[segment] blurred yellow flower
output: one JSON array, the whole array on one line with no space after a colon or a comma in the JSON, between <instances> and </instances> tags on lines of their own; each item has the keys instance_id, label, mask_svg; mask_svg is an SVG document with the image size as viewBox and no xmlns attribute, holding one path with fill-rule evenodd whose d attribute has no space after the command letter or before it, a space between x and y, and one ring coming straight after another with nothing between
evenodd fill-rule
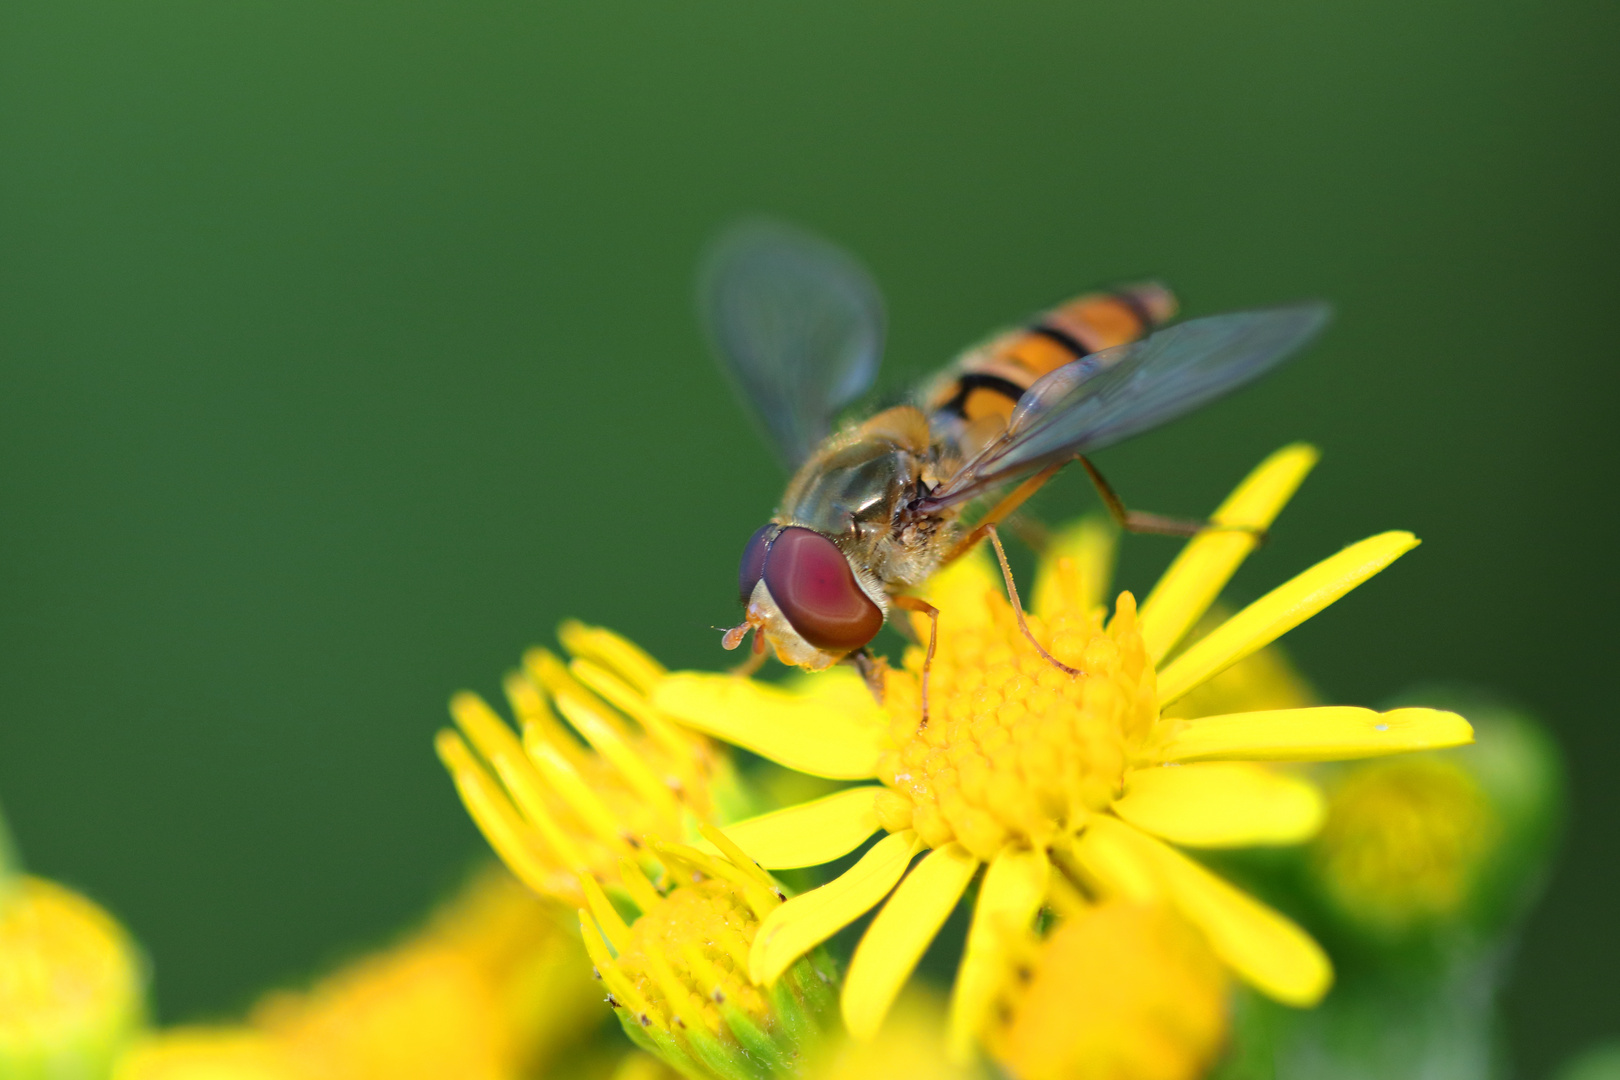
<instances>
[{"instance_id":1,"label":"blurred yellow flower","mask_svg":"<svg viewBox=\"0 0 1620 1080\"><path fill-rule=\"evenodd\" d=\"M1189 1080L1202 1075L1222 1047L1226 1029L1227 981L1224 970L1201 935L1169 908L1112 901L1076 911L1025 957L1015 957L1017 977L1009 981L985 1035L993 1056L1018 1080Z\"/></svg>"},{"instance_id":2,"label":"blurred yellow flower","mask_svg":"<svg viewBox=\"0 0 1620 1080\"><path fill-rule=\"evenodd\" d=\"M1344 775L1332 789L1327 819L1310 852L1315 877L1330 900L1361 923L1395 935L1421 924L1453 917L1469 898L1476 878L1501 833L1501 824L1481 785L1460 763L1442 758L1428 757L1364 765Z\"/></svg>"},{"instance_id":3,"label":"blurred yellow flower","mask_svg":"<svg viewBox=\"0 0 1620 1080\"><path fill-rule=\"evenodd\" d=\"M589 977L589 963L574 933L560 922L555 907L543 902L501 870L483 873L435 915L426 928L395 947L357 960L306 990L271 993L256 1006L245 1026L175 1028L148 1036L123 1059L115 1080L455 1080L517 1080L578 1039L600 1007L600 989Z\"/></svg>"},{"instance_id":4,"label":"blurred yellow flower","mask_svg":"<svg viewBox=\"0 0 1620 1080\"><path fill-rule=\"evenodd\" d=\"M303 1080L303 1076L283 1047L267 1035L251 1029L234 1027L185 1026L146 1035L119 1060L112 1080Z\"/></svg>"},{"instance_id":5,"label":"blurred yellow flower","mask_svg":"<svg viewBox=\"0 0 1620 1080\"><path fill-rule=\"evenodd\" d=\"M143 1019L144 970L132 941L120 925L96 904L59 884L29 876L8 877L0 865L0 1077L71 1077L104 1075L111 1061L138 1029Z\"/></svg>"},{"instance_id":6,"label":"blurred yellow flower","mask_svg":"<svg viewBox=\"0 0 1620 1080\"><path fill-rule=\"evenodd\" d=\"M984 559L964 559L931 580L927 596L940 610L927 725L921 724L921 649L908 650L904 670L889 672L884 706L875 706L848 672L816 676L793 691L723 676L681 672L664 677L651 690L652 703L676 720L793 768L832 778L880 781L726 828L732 840L767 869L815 865L850 853L880 827L889 833L840 878L784 904L767 917L750 952L750 975L767 985L807 950L882 903L853 956L841 998L844 1022L856 1037L871 1038L924 951L982 867L985 872L952 1002L952 1045L966 1055L997 991L1006 928L1027 928L1058 877L1095 897L1169 905L1204 934L1216 956L1245 980L1281 1002L1309 1006L1327 990L1332 971L1322 950L1294 923L1218 878L1172 846L1221 847L1300 842L1320 827L1323 803L1314 786L1258 763L1366 757L1469 742L1473 732L1461 716L1434 709L1287 708L1180 719L1162 711L1374 576L1418 543L1408 532L1386 532L1353 545L1270 592L1170 658L1306 475L1317 457L1310 447L1292 445L1263 462L1218 509L1212 520L1238 529L1206 531L1188 543L1141 607L1125 592L1105 622L1096 567L1105 562L1084 530L1068 534L1047 553L1029 628L1047 651L1080 674L1060 672L1024 639L998 579ZM926 641L930 627L918 616L917 636Z\"/></svg>"},{"instance_id":7,"label":"blurred yellow flower","mask_svg":"<svg viewBox=\"0 0 1620 1080\"><path fill-rule=\"evenodd\" d=\"M893 1080L916 1077L932 1080L975 1080L982 1075L978 1070L951 1059L946 1046L946 1004L943 998L919 988L902 994L878 1038L859 1042L848 1038L833 1041L808 1071L813 1080Z\"/></svg>"}]
</instances>

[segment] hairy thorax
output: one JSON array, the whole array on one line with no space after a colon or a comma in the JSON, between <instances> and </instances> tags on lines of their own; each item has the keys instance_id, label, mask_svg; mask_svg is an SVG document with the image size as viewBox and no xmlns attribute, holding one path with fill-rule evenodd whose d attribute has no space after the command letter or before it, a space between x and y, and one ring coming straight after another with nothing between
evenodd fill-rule
<instances>
[{"instance_id":1,"label":"hairy thorax","mask_svg":"<svg viewBox=\"0 0 1620 1080\"><path fill-rule=\"evenodd\" d=\"M936 568L956 531L954 518L909 518L906 508L934 487L951 466L931 437L926 416L911 405L888 409L837 434L803 465L790 483L775 521L781 524L808 527L833 539L857 567L865 569L889 592L923 582Z\"/></svg>"}]
</instances>

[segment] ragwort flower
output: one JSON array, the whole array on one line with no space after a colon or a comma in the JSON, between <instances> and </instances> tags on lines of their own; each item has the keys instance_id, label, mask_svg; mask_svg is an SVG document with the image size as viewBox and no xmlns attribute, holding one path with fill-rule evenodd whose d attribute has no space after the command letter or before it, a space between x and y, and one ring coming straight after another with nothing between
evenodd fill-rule
<instances>
[{"instance_id":1,"label":"ragwort flower","mask_svg":"<svg viewBox=\"0 0 1620 1080\"><path fill-rule=\"evenodd\" d=\"M245 1024L169 1028L146 1034L120 1059L114 1080L505 1080L543 1068L587 1028L600 999L582 947L554 904L545 903L504 872L491 866L434 914L427 926L387 949L358 958L305 989L276 991L261 999Z\"/></svg>"},{"instance_id":2,"label":"ragwort flower","mask_svg":"<svg viewBox=\"0 0 1620 1080\"><path fill-rule=\"evenodd\" d=\"M648 703L646 693L665 677L661 667L633 644L604 630L568 623L559 634L573 658L568 664L540 649L525 656L526 673L506 679L507 697L522 727L521 738L478 697L463 692L450 705L460 732L441 731L437 745L469 811L497 853L536 893L575 906L593 968L630 1039L685 1075L740 1080L802 1072L810 1044L819 1040L820 1015L833 1009L832 975L813 958L797 956L766 989L748 976L748 956L762 921L784 898L775 881L710 824L735 815L736 787L728 760L707 738L672 723ZM706 838L707 851L678 842Z\"/></svg>"},{"instance_id":3,"label":"ragwort flower","mask_svg":"<svg viewBox=\"0 0 1620 1080\"><path fill-rule=\"evenodd\" d=\"M664 871L655 882L629 860L623 861L618 882L636 913L625 919L592 876L581 877L589 908L579 912L583 936L597 975L608 990L607 1000L632 1040L686 1075L741 1080L803 1074L827 1017L834 1011L833 978L822 956L799 957L769 988L758 986L748 975L748 956L763 919L783 901L778 885L716 829L703 826L717 854L649 838L646 844Z\"/></svg>"},{"instance_id":4,"label":"ragwort flower","mask_svg":"<svg viewBox=\"0 0 1620 1080\"><path fill-rule=\"evenodd\" d=\"M524 656L524 671L508 674L503 687L521 733L516 733L479 696L464 691L453 698L450 711L460 731L440 731L436 746L471 816L498 855L532 890L576 908L584 904L579 875L589 874L599 881L618 880L620 860L644 860L642 836L683 837L695 820L713 820L725 800L736 797L729 762L706 737L675 725L647 704L646 693L664 677L664 669L637 646L608 631L569 621L558 633L572 659L567 663L545 649L532 649Z\"/></svg>"},{"instance_id":5,"label":"ragwort flower","mask_svg":"<svg viewBox=\"0 0 1620 1080\"><path fill-rule=\"evenodd\" d=\"M1316 1003L1332 980L1327 956L1296 924L1221 879L1177 849L1299 842L1319 828L1323 805L1315 787L1260 763L1356 758L1468 743L1473 733L1461 716L1434 709L1286 708L1183 719L1163 711L1379 572L1419 542L1408 532L1387 532L1352 545L1285 583L1172 656L1314 464L1315 450L1292 445L1264 461L1217 510L1213 522L1240 528L1205 531L1187 544L1141 607L1125 592L1105 622L1095 547L1078 534L1055 546L1035 590L1030 629L1047 651L1080 673L1073 677L1049 664L1025 639L987 561L964 559L932 580L927 595L941 611L930 689L930 724L920 724L921 649L909 649L903 670L889 672L884 706L873 705L856 678L833 673L803 680L799 693L723 676L681 672L658 681L650 700L675 719L802 771L836 779L880 781L728 827L728 836L767 869L814 865L849 854L880 828L888 833L842 876L779 907L766 918L750 953L750 975L766 985L809 949L882 903L854 953L841 1000L845 1023L858 1038L875 1035L890 1004L970 883L984 869L952 1005L952 1045L966 1054L998 989L1007 928L1027 928L1054 888L1078 888L1094 898L1169 905L1203 934L1216 956L1239 976L1277 1000L1300 1006Z\"/></svg>"},{"instance_id":6,"label":"ragwort flower","mask_svg":"<svg viewBox=\"0 0 1620 1080\"><path fill-rule=\"evenodd\" d=\"M144 1019L145 967L130 936L112 916L87 898L59 884L41 878L10 874L4 863L4 824L0 821L0 1077L105 1076L111 1061L138 1031Z\"/></svg>"},{"instance_id":7,"label":"ragwort flower","mask_svg":"<svg viewBox=\"0 0 1620 1080\"><path fill-rule=\"evenodd\" d=\"M1202 1075L1221 1049L1226 1033L1227 975L1201 935L1168 907L1113 901L1073 909L1045 940L1009 949L1014 966L985 1033L991 1054L1018 1080L1183 1080Z\"/></svg>"}]
</instances>

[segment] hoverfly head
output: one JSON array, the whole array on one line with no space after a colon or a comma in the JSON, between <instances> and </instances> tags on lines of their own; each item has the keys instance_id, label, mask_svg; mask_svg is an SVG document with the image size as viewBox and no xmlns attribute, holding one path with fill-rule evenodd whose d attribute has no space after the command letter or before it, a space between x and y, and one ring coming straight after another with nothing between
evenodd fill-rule
<instances>
[{"instance_id":1,"label":"hoverfly head","mask_svg":"<svg viewBox=\"0 0 1620 1080\"><path fill-rule=\"evenodd\" d=\"M872 641L884 622L884 611L863 586L845 553L826 535L805 527L768 524L756 532L746 544L739 570L739 596L747 606L747 622L727 633L725 647L736 648L749 628L755 628L773 645L782 661L818 670Z\"/></svg>"}]
</instances>

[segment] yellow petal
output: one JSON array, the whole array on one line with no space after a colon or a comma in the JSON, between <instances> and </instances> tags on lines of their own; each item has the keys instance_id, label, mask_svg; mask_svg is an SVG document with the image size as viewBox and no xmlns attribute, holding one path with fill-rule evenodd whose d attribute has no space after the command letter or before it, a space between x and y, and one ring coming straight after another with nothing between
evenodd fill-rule
<instances>
[{"instance_id":1,"label":"yellow petal","mask_svg":"<svg viewBox=\"0 0 1620 1080\"><path fill-rule=\"evenodd\" d=\"M987 545L983 543L933 575L919 593L943 612L957 612L957 624L981 625L991 618L984 600L987 593L1001 593L1004 588L1002 577L989 555ZM922 617L919 627L928 627L927 617Z\"/></svg>"},{"instance_id":2,"label":"yellow petal","mask_svg":"<svg viewBox=\"0 0 1620 1080\"><path fill-rule=\"evenodd\" d=\"M1410 532L1390 531L1358 542L1293 578L1245 608L1185 651L1158 674L1159 705L1169 704L1196 686L1268 644L1369 579L1419 543Z\"/></svg>"},{"instance_id":3,"label":"yellow petal","mask_svg":"<svg viewBox=\"0 0 1620 1080\"><path fill-rule=\"evenodd\" d=\"M1112 810L1129 824L1177 844L1196 847L1233 847L1292 844L1311 838L1322 825L1326 805L1318 788L1308 781L1247 762L1214 762L1210 763L1139 769L1128 775L1125 795L1113 804Z\"/></svg>"},{"instance_id":4,"label":"yellow petal","mask_svg":"<svg viewBox=\"0 0 1620 1080\"><path fill-rule=\"evenodd\" d=\"M620 720L598 699L588 693L565 688L553 696L557 709L581 736L616 770L644 801L665 815L672 817L678 813L677 799L665 781L648 763L631 740L625 737Z\"/></svg>"},{"instance_id":5,"label":"yellow petal","mask_svg":"<svg viewBox=\"0 0 1620 1080\"><path fill-rule=\"evenodd\" d=\"M1095 517L1084 517L1054 534L1042 553L1033 591L1031 611L1050 622L1063 609L1086 614L1103 604L1113 571L1116 531L1111 522Z\"/></svg>"},{"instance_id":6,"label":"yellow petal","mask_svg":"<svg viewBox=\"0 0 1620 1080\"><path fill-rule=\"evenodd\" d=\"M791 769L832 779L866 779L874 776L887 719L854 671L832 670L805 678L806 691L799 693L735 676L679 671L659 681L651 695L654 706L680 723L755 752Z\"/></svg>"},{"instance_id":7,"label":"yellow petal","mask_svg":"<svg viewBox=\"0 0 1620 1080\"><path fill-rule=\"evenodd\" d=\"M841 1001L845 1026L852 1038L863 1042L874 1038L897 995L963 893L981 863L963 846L954 843L930 852L900 884L864 934L852 957Z\"/></svg>"},{"instance_id":8,"label":"yellow petal","mask_svg":"<svg viewBox=\"0 0 1620 1080\"><path fill-rule=\"evenodd\" d=\"M750 978L757 984L771 984L801 956L875 906L893 888L920 847L911 829L887 836L872 847L853 867L827 884L789 900L765 917L751 947L749 959Z\"/></svg>"},{"instance_id":9,"label":"yellow petal","mask_svg":"<svg viewBox=\"0 0 1620 1080\"><path fill-rule=\"evenodd\" d=\"M1084 868L1097 877L1106 890L1119 892L1133 899L1152 899L1132 894L1146 878L1154 883L1158 895L1169 902L1204 933L1215 953L1233 970L1257 989L1281 1002L1303 1008L1316 1004L1332 983L1332 964L1314 940L1292 921L1224 881L1177 850L1117 820L1099 814L1076 844L1075 853ZM1132 867L1123 888L1113 890L1110 875L1122 865Z\"/></svg>"},{"instance_id":10,"label":"yellow petal","mask_svg":"<svg viewBox=\"0 0 1620 1080\"><path fill-rule=\"evenodd\" d=\"M865 786L840 791L821 798L726 825L722 830L748 857L766 869L787 869L819 865L838 859L856 849L879 828L873 797L882 788ZM714 849L707 842L697 845L704 850Z\"/></svg>"},{"instance_id":11,"label":"yellow petal","mask_svg":"<svg viewBox=\"0 0 1620 1080\"><path fill-rule=\"evenodd\" d=\"M533 830L529 829L496 781L475 758L460 736L451 731L441 730L436 737L435 746L475 824L504 863L529 887L544 895L552 893L556 854L543 851Z\"/></svg>"},{"instance_id":12,"label":"yellow petal","mask_svg":"<svg viewBox=\"0 0 1620 1080\"><path fill-rule=\"evenodd\" d=\"M1247 555L1255 548L1259 538L1251 531L1211 529L1191 538L1141 606L1138 624L1153 662L1160 663L1211 605ZM1210 517L1211 524L1268 529L1320 457L1314 446L1294 444L1278 450L1255 468Z\"/></svg>"},{"instance_id":13,"label":"yellow petal","mask_svg":"<svg viewBox=\"0 0 1620 1080\"><path fill-rule=\"evenodd\" d=\"M567 620L558 628L558 639L574 657L594 661L644 694L666 673L664 667L633 642L605 628L590 626L574 620Z\"/></svg>"},{"instance_id":14,"label":"yellow petal","mask_svg":"<svg viewBox=\"0 0 1620 1080\"><path fill-rule=\"evenodd\" d=\"M973 1044L998 989L1004 968L1007 945L1027 930L1046 897L1051 866L1044 849L1007 846L990 863L980 889L950 1005L949 1050L954 1060L965 1062L972 1057Z\"/></svg>"},{"instance_id":15,"label":"yellow petal","mask_svg":"<svg viewBox=\"0 0 1620 1080\"><path fill-rule=\"evenodd\" d=\"M1411 751L1452 747L1472 743L1474 735L1470 724L1458 714L1428 708L1405 708L1382 713L1359 707L1318 707L1222 715L1174 722L1165 729L1157 757L1164 762L1216 761L1220 760L1327 761L1380 756Z\"/></svg>"}]
</instances>

